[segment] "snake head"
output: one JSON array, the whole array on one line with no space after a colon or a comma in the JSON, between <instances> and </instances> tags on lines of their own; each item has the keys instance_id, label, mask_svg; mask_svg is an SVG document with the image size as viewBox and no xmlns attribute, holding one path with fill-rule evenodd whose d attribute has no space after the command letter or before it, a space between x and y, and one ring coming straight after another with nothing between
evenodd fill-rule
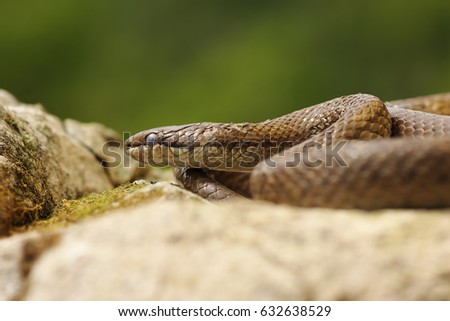
<instances>
[{"instance_id":1,"label":"snake head","mask_svg":"<svg viewBox=\"0 0 450 321\"><path fill-rule=\"evenodd\" d=\"M230 141L230 137L235 137L242 133L243 129L246 125L241 126L229 124L209 123L197 123L188 125L160 127L144 131L131 136L125 143L125 150L134 159L156 166L169 166L187 168L206 168L222 170L233 168L239 171L248 171L261 161L261 151L255 151L261 146L259 141L238 140Z\"/></svg>"},{"instance_id":2,"label":"snake head","mask_svg":"<svg viewBox=\"0 0 450 321\"><path fill-rule=\"evenodd\" d=\"M175 126L169 126L154 128L140 132L128 138L125 142L125 150L130 156L140 161L148 163L154 166L175 166L172 160L179 158L174 156L178 153L189 148L196 141L196 131L198 131L199 124L187 124L189 125Z\"/></svg>"},{"instance_id":3,"label":"snake head","mask_svg":"<svg viewBox=\"0 0 450 321\"><path fill-rule=\"evenodd\" d=\"M148 163L154 166L194 167L205 167L195 158L202 158L205 152L211 151L210 147L213 145L222 145L218 140L220 136L214 134L218 131L215 123L195 123L191 124L178 126L169 126L150 129L136 134L127 139L125 143L125 151L132 157L140 161Z\"/></svg>"}]
</instances>

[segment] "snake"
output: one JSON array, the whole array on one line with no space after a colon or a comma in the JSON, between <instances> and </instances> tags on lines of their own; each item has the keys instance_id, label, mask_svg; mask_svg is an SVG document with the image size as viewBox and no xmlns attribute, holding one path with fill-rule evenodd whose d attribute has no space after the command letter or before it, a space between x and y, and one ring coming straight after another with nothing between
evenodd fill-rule
<instances>
[{"instance_id":1,"label":"snake","mask_svg":"<svg viewBox=\"0 0 450 321\"><path fill-rule=\"evenodd\" d=\"M134 159L155 166L174 166L176 177L183 187L209 200L253 199L302 207L355 208L371 210L385 208L441 208L450 207L450 93L445 93L392 101L384 101L374 95L360 93L340 97L272 119L255 123L210 123L206 122L155 128L140 132L128 138L124 144L126 152Z\"/></svg>"}]
</instances>

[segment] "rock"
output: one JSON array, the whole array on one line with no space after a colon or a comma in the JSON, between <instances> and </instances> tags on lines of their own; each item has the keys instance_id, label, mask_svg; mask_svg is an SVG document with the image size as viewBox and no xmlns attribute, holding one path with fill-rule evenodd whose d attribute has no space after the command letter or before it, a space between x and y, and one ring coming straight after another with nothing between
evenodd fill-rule
<instances>
[{"instance_id":1,"label":"rock","mask_svg":"<svg viewBox=\"0 0 450 321\"><path fill-rule=\"evenodd\" d=\"M255 202L209 204L192 199L176 200L171 201L147 202L140 205L114 210L104 215L58 231L58 240L37 258L27 279L28 287L20 297L27 300L446 300L450 299L450 211L387 210L374 212L296 208ZM157 184L147 187L172 192L182 190L173 186Z\"/></svg>"},{"instance_id":2,"label":"rock","mask_svg":"<svg viewBox=\"0 0 450 321\"><path fill-rule=\"evenodd\" d=\"M146 201L151 200L154 202L177 201L181 203L185 201L193 201L204 204L212 204L207 201L199 196L188 191L181 187L181 186L174 183L164 182L152 182L146 186L139 189L129 194L125 197L125 201L134 199L142 201ZM142 183L147 181L137 181L134 183Z\"/></svg>"},{"instance_id":3,"label":"rock","mask_svg":"<svg viewBox=\"0 0 450 321\"><path fill-rule=\"evenodd\" d=\"M34 232L24 234L5 239L0 242L0 300L15 300L20 299L23 293L26 293L27 287L27 278L31 268L36 260L43 251L57 241L57 235L44 235Z\"/></svg>"},{"instance_id":4,"label":"rock","mask_svg":"<svg viewBox=\"0 0 450 321\"><path fill-rule=\"evenodd\" d=\"M2 89L0 89L0 105L6 106L7 105L15 105L19 104L15 97L13 95L6 91Z\"/></svg>"},{"instance_id":5,"label":"rock","mask_svg":"<svg viewBox=\"0 0 450 321\"><path fill-rule=\"evenodd\" d=\"M96 192L112 187L111 183L93 154L81 146L66 133L59 119L46 113L41 107L20 105L0 106L0 130L3 134L0 138L0 178L2 182L2 187L0 193L0 235L6 233L11 225L22 225L36 218L41 218L49 215L55 204L65 198L75 198L89 193Z\"/></svg>"},{"instance_id":6,"label":"rock","mask_svg":"<svg viewBox=\"0 0 450 321\"><path fill-rule=\"evenodd\" d=\"M0 167L0 179L2 183L0 187L0 236L8 234L12 226L21 226L35 220L47 217L55 206L64 199L72 199L95 192L99 192L112 187L116 184L145 175L149 168L138 168L135 161L129 168L124 169L123 161L107 171L103 168L98 160L102 145L113 136L120 139L117 134L103 126L92 124L83 124L76 122L66 122L66 128L60 119L47 113L41 105L27 105L19 103L13 96L5 91L0 91ZM86 137L96 138L90 141Z\"/></svg>"},{"instance_id":7,"label":"rock","mask_svg":"<svg viewBox=\"0 0 450 321\"><path fill-rule=\"evenodd\" d=\"M133 159L124 152L123 143L124 139L115 131L101 124L95 123L83 123L70 119L65 119L64 124L67 133L93 153L96 157L102 161L102 165L106 170L112 183L116 186L145 177L149 172L149 166Z\"/></svg>"}]
</instances>

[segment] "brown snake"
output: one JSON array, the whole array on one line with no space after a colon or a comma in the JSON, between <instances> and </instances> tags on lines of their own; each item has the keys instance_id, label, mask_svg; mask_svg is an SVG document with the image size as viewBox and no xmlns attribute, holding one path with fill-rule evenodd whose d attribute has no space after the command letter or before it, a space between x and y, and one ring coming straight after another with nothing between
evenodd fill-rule
<instances>
[{"instance_id":1,"label":"brown snake","mask_svg":"<svg viewBox=\"0 0 450 321\"><path fill-rule=\"evenodd\" d=\"M358 208L370 209L385 208L425 208L450 207L450 93L388 102L367 94L357 94L338 98L273 119L258 123L202 123L157 128L144 131L129 138L125 143L127 152L135 159L157 166L175 166L178 180L188 189L208 199L225 199L239 197L246 197L307 207Z\"/></svg>"}]
</instances>

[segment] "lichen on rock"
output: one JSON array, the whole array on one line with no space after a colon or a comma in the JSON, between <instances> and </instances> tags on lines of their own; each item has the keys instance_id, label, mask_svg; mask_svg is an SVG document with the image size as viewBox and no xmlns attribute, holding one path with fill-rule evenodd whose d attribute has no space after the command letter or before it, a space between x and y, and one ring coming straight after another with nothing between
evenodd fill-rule
<instances>
[{"instance_id":1,"label":"lichen on rock","mask_svg":"<svg viewBox=\"0 0 450 321\"><path fill-rule=\"evenodd\" d=\"M10 94L5 91L0 91L0 164L0 236L8 234L11 227L25 225L36 220L48 217L55 206L65 199L74 199L95 192L100 192L131 179L145 175L146 169L141 169L136 166L123 169L123 162L116 167L115 172L121 171L122 175L113 175L109 173L110 169L103 167L98 155L78 138L83 134L88 135L89 131L80 122L78 127L72 126L70 133L59 118L48 113L39 105L28 105L20 103ZM101 131L109 133L113 131L99 125L91 136L98 136L97 144L107 143L108 135L101 135Z\"/></svg>"}]
</instances>

